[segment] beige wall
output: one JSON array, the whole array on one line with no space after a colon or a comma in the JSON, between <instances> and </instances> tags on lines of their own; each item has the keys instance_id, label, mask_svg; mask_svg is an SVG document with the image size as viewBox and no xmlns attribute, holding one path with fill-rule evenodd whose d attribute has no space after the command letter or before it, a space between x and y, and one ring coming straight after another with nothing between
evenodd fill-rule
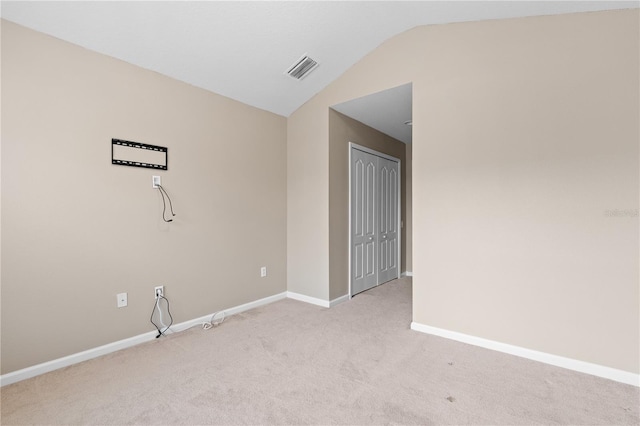
<instances>
[{"instance_id":1,"label":"beige wall","mask_svg":"<svg viewBox=\"0 0 640 426\"><path fill-rule=\"evenodd\" d=\"M334 110L329 110L329 234L330 300L349 294L349 253L348 249L349 235L349 142L364 146L399 159L401 163L401 220L406 223L406 207L407 203L406 190L406 147L404 143L346 116ZM401 253L401 271L406 272L406 235L404 227L401 232L401 243L403 247Z\"/></svg>"},{"instance_id":2,"label":"beige wall","mask_svg":"<svg viewBox=\"0 0 640 426\"><path fill-rule=\"evenodd\" d=\"M287 290L326 300L342 295L330 276L330 186L338 181L330 177L329 106L413 81L413 199L414 321L421 323L633 372L640 373L639 251L637 210L639 203L639 12L635 11L604 12L415 28L386 42L286 119L2 21L2 271L2 374L151 330L152 287L164 283L177 322ZM161 172L110 165L111 137L169 146L169 171ZM150 186L151 174L160 174L179 215L171 226L161 222L161 199ZM116 309L115 293L129 292L129 307ZM258 279L258 267L269 266L269 278Z\"/></svg>"},{"instance_id":3,"label":"beige wall","mask_svg":"<svg viewBox=\"0 0 640 426\"><path fill-rule=\"evenodd\" d=\"M412 261L413 257L413 232L412 199L413 195L412 182L412 144L407 144L405 154L406 158L405 165L405 179L406 183L405 188L406 199L405 208L405 219L403 234L405 237L403 245L405 252L405 267L404 271L408 274L412 274L413 269L413 265Z\"/></svg>"},{"instance_id":4,"label":"beige wall","mask_svg":"<svg viewBox=\"0 0 640 426\"><path fill-rule=\"evenodd\" d=\"M317 111L301 108L292 114L287 121L287 217L295 217L294 221L287 220L287 287L288 291L324 300L329 300L329 254L328 183L328 108L323 111L321 116L313 115ZM312 143L317 137L326 143Z\"/></svg>"},{"instance_id":5,"label":"beige wall","mask_svg":"<svg viewBox=\"0 0 640 426\"><path fill-rule=\"evenodd\" d=\"M2 37L2 374L153 330L149 320L154 301L153 286L164 285L176 323L286 291L286 119L3 21ZM169 171L159 171L111 165L111 141L114 137L169 147ZM158 191L151 188L151 175L160 175L177 214L172 225L161 220L162 204ZM128 292L129 307L116 309L116 296L120 292ZM268 278L259 278L259 267L268 266Z\"/></svg>"},{"instance_id":6,"label":"beige wall","mask_svg":"<svg viewBox=\"0 0 640 426\"><path fill-rule=\"evenodd\" d=\"M415 28L386 42L293 114L288 121L288 281L306 295L328 297L329 277L314 272L326 270L331 251L327 240L329 171L329 106L413 81L413 318L415 322L627 371L640 373L639 286L639 229L637 211L639 203L639 14L637 10L591 13L447 25ZM304 238L290 233L305 229ZM616 216L616 210L629 212L627 216Z\"/></svg>"}]
</instances>

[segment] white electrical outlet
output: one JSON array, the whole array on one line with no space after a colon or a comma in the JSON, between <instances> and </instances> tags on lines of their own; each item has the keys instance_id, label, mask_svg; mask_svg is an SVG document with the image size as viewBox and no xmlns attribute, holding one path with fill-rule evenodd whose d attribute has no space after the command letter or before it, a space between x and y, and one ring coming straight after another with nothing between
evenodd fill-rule
<instances>
[{"instance_id":1,"label":"white electrical outlet","mask_svg":"<svg viewBox=\"0 0 640 426\"><path fill-rule=\"evenodd\" d=\"M266 277L267 275L267 267L265 266L263 267L261 267L260 272L260 276L262 277Z\"/></svg>"},{"instance_id":2,"label":"white electrical outlet","mask_svg":"<svg viewBox=\"0 0 640 426\"><path fill-rule=\"evenodd\" d=\"M154 290L154 295L156 299L160 296L164 296L164 286L156 286Z\"/></svg>"},{"instance_id":3,"label":"white electrical outlet","mask_svg":"<svg viewBox=\"0 0 640 426\"><path fill-rule=\"evenodd\" d=\"M159 176L152 176L152 187L154 188L158 188L158 186L161 186L161 177Z\"/></svg>"},{"instance_id":4,"label":"white electrical outlet","mask_svg":"<svg viewBox=\"0 0 640 426\"><path fill-rule=\"evenodd\" d=\"M117 294L117 306L118 308L125 307L128 305L128 300L127 293L121 293Z\"/></svg>"}]
</instances>

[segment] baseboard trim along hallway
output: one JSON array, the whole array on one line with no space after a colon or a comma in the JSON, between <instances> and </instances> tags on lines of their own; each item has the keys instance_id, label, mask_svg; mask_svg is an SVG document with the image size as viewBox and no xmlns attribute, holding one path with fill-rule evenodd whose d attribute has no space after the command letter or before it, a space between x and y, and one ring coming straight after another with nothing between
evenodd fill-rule
<instances>
[{"instance_id":1,"label":"baseboard trim along hallway","mask_svg":"<svg viewBox=\"0 0 640 426\"><path fill-rule=\"evenodd\" d=\"M412 322L411 329L416 331L441 337L472 345L513 355L548 364L608 379L618 382L640 387L640 375L604 366L573 359L503 343L435 327L425 325L420 323Z\"/></svg>"}]
</instances>

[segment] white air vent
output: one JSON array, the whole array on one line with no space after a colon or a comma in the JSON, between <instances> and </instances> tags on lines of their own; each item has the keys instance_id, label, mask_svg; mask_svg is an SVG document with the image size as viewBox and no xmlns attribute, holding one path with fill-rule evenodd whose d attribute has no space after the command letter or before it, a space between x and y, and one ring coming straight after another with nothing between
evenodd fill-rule
<instances>
[{"instance_id":1,"label":"white air vent","mask_svg":"<svg viewBox=\"0 0 640 426\"><path fill-rule=\"evenodd\" d=\"M286 75L287 74L294 78L299 80L305 77L313 70L318 66L318 62L305 55L301 58L286 71Z\"/></svg>"}]
</instances>

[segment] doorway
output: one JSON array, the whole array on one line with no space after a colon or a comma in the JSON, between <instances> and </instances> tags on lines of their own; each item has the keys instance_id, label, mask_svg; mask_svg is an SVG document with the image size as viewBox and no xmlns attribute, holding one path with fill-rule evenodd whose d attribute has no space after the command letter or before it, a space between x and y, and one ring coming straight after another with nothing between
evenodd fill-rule
<instances>
[{"instance_id":1,"label":"doorway","mask_svg":"<svg viewBox=\"0 0 640 426\"><path fill-rule=\"evenodd\" d=\"M350 265L350 275L349 296L354 295L399 277L401 256L400 213L400 161L401 160L350 142L349 147L350 169L349 173L350 223L349 229Z\"/></svg>"},{"instance_id":2,"label":"doorway","mask_svg":"<svg viewBox=\"0 0 640 426\"><path fill-rule=\"evenodd\" d=\"M399 173L401 185L400 196L400 242L401 252L399 270L401 276L412 276L412 248L411 187L412 129L410 125L412 116L412 85L409 83L404 85L371 94L335 105L329 108L329 281L329 301L340 302L351 297L350 187L350 142L401 160L401 165Z\"/></svg>"}]
</instances>

